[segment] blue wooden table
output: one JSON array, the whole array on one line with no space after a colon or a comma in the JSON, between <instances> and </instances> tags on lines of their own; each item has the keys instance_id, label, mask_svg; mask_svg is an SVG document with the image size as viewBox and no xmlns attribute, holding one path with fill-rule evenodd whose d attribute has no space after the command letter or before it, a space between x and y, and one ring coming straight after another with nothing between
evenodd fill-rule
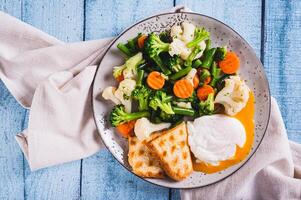
<instances>
[{"instance_id":1,"label":"blue wooden table","mask_svg":"<svg viewBox=\"0 0 301 200\"><path fill-rule=\"evenodd\" d=\"M195 11L214 17L226 23L235 29L249 42L263 62L270 84L272 95L278 100L288 133L290 139L301 143L301 0L229 0L225 1L219 0L122 0L21 0L0 0L0 9L66 42L70 42L102 38L116 35L129 25L160 10L169 8L176 5L186 5ZM26 127L28 118L28 111L22 108L9 93L1 81L0 88L0 199L39 199L62 199L66 200L73 199L130 199L179 199L179 191L167 189L152 185L137 178L121 167L105 149L100 152L86 159L33 172L30 171L27 163L13 136Z\"/></svg>"}]
</instances>

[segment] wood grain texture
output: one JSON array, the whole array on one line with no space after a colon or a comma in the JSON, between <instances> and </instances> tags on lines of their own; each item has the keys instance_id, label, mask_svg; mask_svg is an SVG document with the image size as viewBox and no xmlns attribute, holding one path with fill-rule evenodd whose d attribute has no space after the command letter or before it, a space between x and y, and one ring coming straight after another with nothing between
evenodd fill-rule
<instances>
[{"instance_id":1,"label":"wood grain texture","mask_svg":"<svg viewBox=\"0 0 301 200\"><path fill-rule=\"evenodd\" d=\"M150 200L154 199L155 200L159 199L166 200L168 199L169 190L146 182L138 178L134 175L128 172L125 168L121 166L115 158L106 150L101 150L100 152L90 158L84 159L83 163L82 180L82 199L87 200L99 199L116 200L122 199L141 200L145 199Z\"/></svg>"},{"instance_id":2,"label":"wood grain texture","mask_svg":"<svg viewBox=\"0 0 301 200\"><path fill-rule=\"evenodd\" d=\"M194 11L203 14L213 17L225 23L231 27L247 40L249 44L253 47L258 56L260 55L261 29L261 0L251 0L253 1L245 0L238 1L236 0L183 0L176 0L176 5L185 5Z\"/></svg>"},{"instance_id":3,"label":"wood grain texture","mask_svg":"<svg viewBox=\"0 0 301 200\"><path fill-rule=\"evenodd\" d=\"M28 112L16 103L1 81L0 84L0 199L79 199L81 194L83 199L180 199L178 190L169 190L146 183L125 170L108 152L104 150L93 156L82 161L82 167L80 161L70 163L37 171L31 173L14 138L15 134L27 126ZM185 5L196 11L216 18L228 24L244 37L251 44L259 57L261 49L261 26L262 4L260 0L249 1L245 0L240 1L230 0L146 0L141 1L137 0L124 1L120 0L109 1L99 0L55 0L51 1L43 0L39 1L29 0L0 0L0 10L4 11L23 20L64 41L69 42L101 38L116 35L129 25L157 11L171 7L173 3ZM301 58L301 1L297 0L265 0L264 41L264 47L263 52L265 68L269 79L272 95L277 98L290 139L301 142L301 125L300 121L301 113L301 72L300 68Z\"/></svg>"},{"instance_id":4,"label":"wood grain texture","mask_svg":"<svg viewBox=\"0 0 301 200\"><path fill-rule=\"evenodd\" d=\"M31 0L22 0L23 6L22 14L23 13L22 19L26 22L38 28L51 35L56 37L61 40L67 42L79 41L83 39L84 7L84 0L72 0L74 1L66 0L50 0L52 1L42 0L37 1Z\"/></svg>"},{"instance_id":5,"label":"wood grain texture","mask_svg":"<svg viewBox=\"0 0 301 200\"><path fill-rule=\"evenodd\" d=\"M73 41L81 41L83 37L83 1L67 1L69 0L61 1L57 0L53 1L42 0L38 1L27 0L23 0L22 19L26 22L66 42ZM77 161L61 165L48 168L34 172L30 172L27 161L25 165L25 198L30 200L35 199L79 199L80 193L80 176L81 162ZM25 121L24 127L27 127L27 119Z\"/></svg>"},{"instance_id":6,"label":"wood grain texture","mask_svg":"<svg viewBox=\"0 0 301 200\"><path fill-rule=\"evenodd\" d=\"M82 198L85 199L147 199L168 199L169 190L143 181L125 170L106 150L104 150L89 158L83 160L82 169ZM160 1L159 0L151 1L146 0L140 1L136 0L124 1L106 1L102 0L98 1L86 0L85 13L86 18L85 25L85 39L87 40L113 36L118 34L128 26L139 20L163 9L169 8L173 6L173 1L168 0Z\"/></svg>"},{"instance_id":7,"label":"wood grain texture","mask_svg":"<svg viewBox=\"0 0 301 200\"><path fill-rule=\"evenodd\" d=\"M0 0L0 11L3 11L17 18L21 19L21 0Z\"/></svg>"},{"instance_id":8,"label":"wood grain texture","mask_svg":"<svg viewBox=\"0 0 301 200\"><path fill-rule=\"evenodd\" d=\"M138 21L143 18L147 17L162 10L170 8L174 5L172 0L128 0L129 1L117 0L110 1L102 0L86 0L86 22L85 35L87 40L107 37L116 36L127 27Z\"/></svg>"},{"instance_id":9,"label":"wood grain texture","mask_svg":"<svg viewBox=\"0 0 301 200\"><path fill-rule=\"evenodd\" d=\"M265 32L264 55L264 62L270 85L272 94L278 101L281 111L288 133L289 138L298 142L301 142L301 82L301 55L301 0L295 0L283 1L281 0L267 0L266 3Z\"/></svg>"},{"instance_id":10,"label":"wood grain texture","mask_svg":"<svg viewBox=\"0 0 301 200\"><path fill-rule=\"evenodd\" d=\"M24 195L24 173L23 169L24 165L23 159L23 155L14 137L16 133L20 132L22 129L22 125L26 112L24 108L22 108L10 94L6 88L2 81L0 81L0 142L0 199L23 199Z\"/></svg>"},{"instance_id":11,"label":"wood grain texture","mask_svg":"<svg viewBox=\"0 0 301 200\"><path fill-rule=\"evenodd\" d=\"M23 155L19 147L14 138L15 134L16 134L22 130L22 126L26 112L26 110L20 106L6 88L2 81L0 81L0 149L0 199L24 199L24 162ZM11 0L0 0L0 10L8 13L18 18L21 18L21 1L19 0L9 1Z\"/></svg>"}]
</instances>

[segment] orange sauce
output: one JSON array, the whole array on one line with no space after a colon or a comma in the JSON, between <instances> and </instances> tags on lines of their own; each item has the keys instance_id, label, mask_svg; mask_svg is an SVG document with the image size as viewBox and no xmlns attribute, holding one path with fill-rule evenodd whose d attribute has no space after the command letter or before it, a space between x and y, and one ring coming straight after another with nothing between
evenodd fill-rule
<instances>
[{"instance_id":1,"label":"orange sauce","mask_svg":"<svg viewBox=\"0 0 301 200\"><path fill-rule=\"evenodd\" d=\"M219 165L213 165L202 162L200 163L196 163L194 158L193 167L195 171L199 171L210 174L210 173L214 173L225 169L242 161L247 157L252 147L254 139L254 109L254 102L255 100L253 92L250 92L249 100L248 101L246 106L237 114L234 117L240 121L243 125L246 131L246 141L243 147L241 148L237 145L235 156L231 159L219 162Z\"/></svg>"}]
</instances>

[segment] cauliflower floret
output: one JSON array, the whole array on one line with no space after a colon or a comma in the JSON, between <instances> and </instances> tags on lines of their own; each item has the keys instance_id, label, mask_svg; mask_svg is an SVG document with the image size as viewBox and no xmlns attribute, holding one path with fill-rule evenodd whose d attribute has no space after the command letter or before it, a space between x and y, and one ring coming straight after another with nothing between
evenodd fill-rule
<instances>
[{"instance_id":1,"label":"cauliflower floret","mask_svg":"<svg viewBox=\"0 0 301 200\"><path fill-rule=\"evenodd\" d=\"M183 31L181 27L182 26L173 25L175 26L172 26L170 33L171 37L174 38L179 38L180 39L182 35Z\"/></svg>"},{"instance_id":2,"label":"cauliflower floret","mask_svg":"<svg viewBox=\"0 0 301 200\"><path fill-rule=\"evenodd\" d=\"M239 76L230 76L229 79L225 79L225 86L217 95L215 99L215 103L219 103L224 105L226 114L233 116L243 109L246 105L249 98L249 89L245 82L241 80Z\"/></svg>"},{"instance_id":3,"label":"cauliflower floret","mask_svg":"<svg viewBox=\"0 0 301 200\"><path fill-rule=\"evenodd\" d=\"M194 68L192 68L188 74L183 78L187 80L193 85L194 85L193 82L193 80L196 74L197 74L197 70Z\"/></svg>"},{"instance_id":4,"label":"cauliflower floret","mask_svg":"<svg viewBox=\"0 0 301 200\"><path fill-rule=\"evenodd\" d=\"M136 85L136 81L135 81L131 79L124 79L124 80L120 82L118 89L116 90L114 94L115 96L125 107L126 112L131 112L132 103L131 96L132 91L134 90Z\"/></svg>"},{"instance_id":5,"label":"cauliflower floret","mask_svg":"<svg viewBox=\"0 0 301 200\"><path fill-rule=\"evenodd\" d=\"M178 107L190 109L192 108L191 102L175 102L175 103Z\"/></svg>"},{"instance_id":6,"label":"cauliflower floret","mask_svg":"<svg viewBox=\"0 0 301 200\"><path fill-rule=\"evenodd\" d=\"M205 41L200 42L199 44L201 51L198 53L194 59L196 59L200 58L203 54L204 50L206 49L206 45Z\"/></svg>"},{"instance_id":7,"label":"cauliflower floret","mask_svg":"<svg viewBox=\"0 0 301 200\"><path fill-rule=\"evenodd\" d=\"M183 29L182 40L183 41L186 43L187 43L193 40L194 36L195 27L192 23L184 22L181 24Z\"/></svg>"},{"instance_id":8,"label":"cauliflower floret","mask_svg":"<svg viewBox=\"0 0 301 200\"><path fill-rule=\"evenodd\" d=\"M193 24L186 22L182 22L181 26L175 25L171 28L171 33L170 33L173 40L170 45L169 53L171 56L175 55L179 55L183 60L187 60L188 56L192 53L192 49L188 48L186 45L194 39L194 33L196 28ZM206 47L206 43L203 41L199 43L199 45L201 50L196 56L194 59L200 58L202 55Z\"/></svg>"},{"instance_id":9,"label":"cauliflower floret","mask_svg":"<svg viewBox=\"0 0 301 200\"><path fill-rule=\"evenodd\" d=\"M116 89L117 88L110 86L108 87L103 90L102 97L106 100L110 100L116 104L116 105L121 103L119 99L116 98L114 94L115 94Z\"/></svg>"},{"instance_id":10,"label":"cauliflower floret","mask_svg":"<svg viewBox=\"0 0 301 200\"><path fill-rule=\"evenodd\" d=\"M134 129L135 134L139 140L143 140L147 138L151 135L151 133L165 129L170 127L171 124L170 123L166 123L154 124L150 122L147 118L143 117L143 118L138 119L135 124Z\"/></svg>"},{"instance_id":11,"label":"cauliflower floret","mask_svg":"<svg viewBox=\"0 0 301 200\"><path fill-rule=\"evenodd\" d=\"M172 56L176 55L180 55L180 57L184 60L186 60L190 54L191 52L191 50L185 46L187 45L182 41L178 39L173 39L173 41L170 45L169 54Z\"/></svg>"}]
</instances>

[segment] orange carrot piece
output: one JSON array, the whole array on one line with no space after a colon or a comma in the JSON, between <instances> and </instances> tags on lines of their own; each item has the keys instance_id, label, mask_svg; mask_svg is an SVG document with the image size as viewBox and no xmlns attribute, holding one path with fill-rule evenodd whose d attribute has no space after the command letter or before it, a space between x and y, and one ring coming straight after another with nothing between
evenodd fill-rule
<instances>
[{"instance_id":1,"label":"orange carrot piece","mask_svg":"<svg viewBox=\"0 0 301 200\"><path fill-rule=\"evenodd\" d=\"M219 66L224 73L227 74L232 74L237 72L238 70L240 65L240 61L237 55L233 52L227 52L225 59L219 62Z\"/></svg>"},{"instance_id":2,"label":"orange carrot piece","mask_svg":"<svg viewBox=\"0 0 301 200\"><path fill-rule=\"evenodd\" d=\"M116 127L117 130L120 135L126 138L128 138L133 132L134 127L136 120L131 120L133 121L129 121L121 124Z\"/></svg>"},{"instance_id":3,"label":"orange carrot piece","mask_svg":"<svg viewBox=\"0 0 301 200\"><path fill-rule=\"evenodd\" d=\"M138 39L137 44L138 42L138 46L141 50L144 46L145 40L147 39L147 35L141 35Z\"/></svg>"},{"instance_id":4,"label":"orange carrot piece","mask_svg":"<svg viewBox=\"0 0 301 200\"><path fill-rule=\"evenodd\" d=\"M120 76L116 77L116 79L119 83L120 82L124 80L124 77L122 73Z\"/></svg>"},{"instance_id":5,"label":"orange carrot piece","mask_svg":"<svg viewBox=\"0 0 301 200\"><path fill-rule=\"evenodd\" d=\"M192 84L186 79L182 79L180 80L179 80L175 83L173 87L173 91L175 95L176 96L180 98L188 98L192 96L194 89Z\"/></svg>"},{"instance_id":6,"label":"orange carrot piece","mask_svg":"<svg viewBox=\"0 0 301 200\"><path fill-rule=\"evenodd\" d=\"M210 83L211 81L211 76L208 76L204 81L205 86L206 85Z\"/></svg>"},{"instance_id":7,"label":"orange carrot piece","mask_svg":"<svg viewBox=\"0 0 301 200\"><path fill-rule=\"evenodd\" d=\"M163 76L161 76L161 73L157 71L152 71L148 76L146 81L149 87L155 90L159 90L159 89L163 88L164 84L165 84L165 80Z\"/></svg>"},{"instance_id":8,"label":"orange carrot piece","mask_svg":"<svg viewBox=\"0 0 301 200\"><path fill-rule=\"evenodd\" d=\"M200 79L199 81L199 76L196 74L193 79L193 86L195 90L198 86L199 84Z\"/></svg>"},{"instance_id":9,"label":"orange carrot piece","mask_svg":"<svg viewBox=\"0 0 301 200\"><path fill-rule=\"evenodd\" d=\"M214 89L209 85L203 85L202 87L197 90L197 96L201 101L206 100L209 94L214 93Z\"/></svg>"}]
</instances>

